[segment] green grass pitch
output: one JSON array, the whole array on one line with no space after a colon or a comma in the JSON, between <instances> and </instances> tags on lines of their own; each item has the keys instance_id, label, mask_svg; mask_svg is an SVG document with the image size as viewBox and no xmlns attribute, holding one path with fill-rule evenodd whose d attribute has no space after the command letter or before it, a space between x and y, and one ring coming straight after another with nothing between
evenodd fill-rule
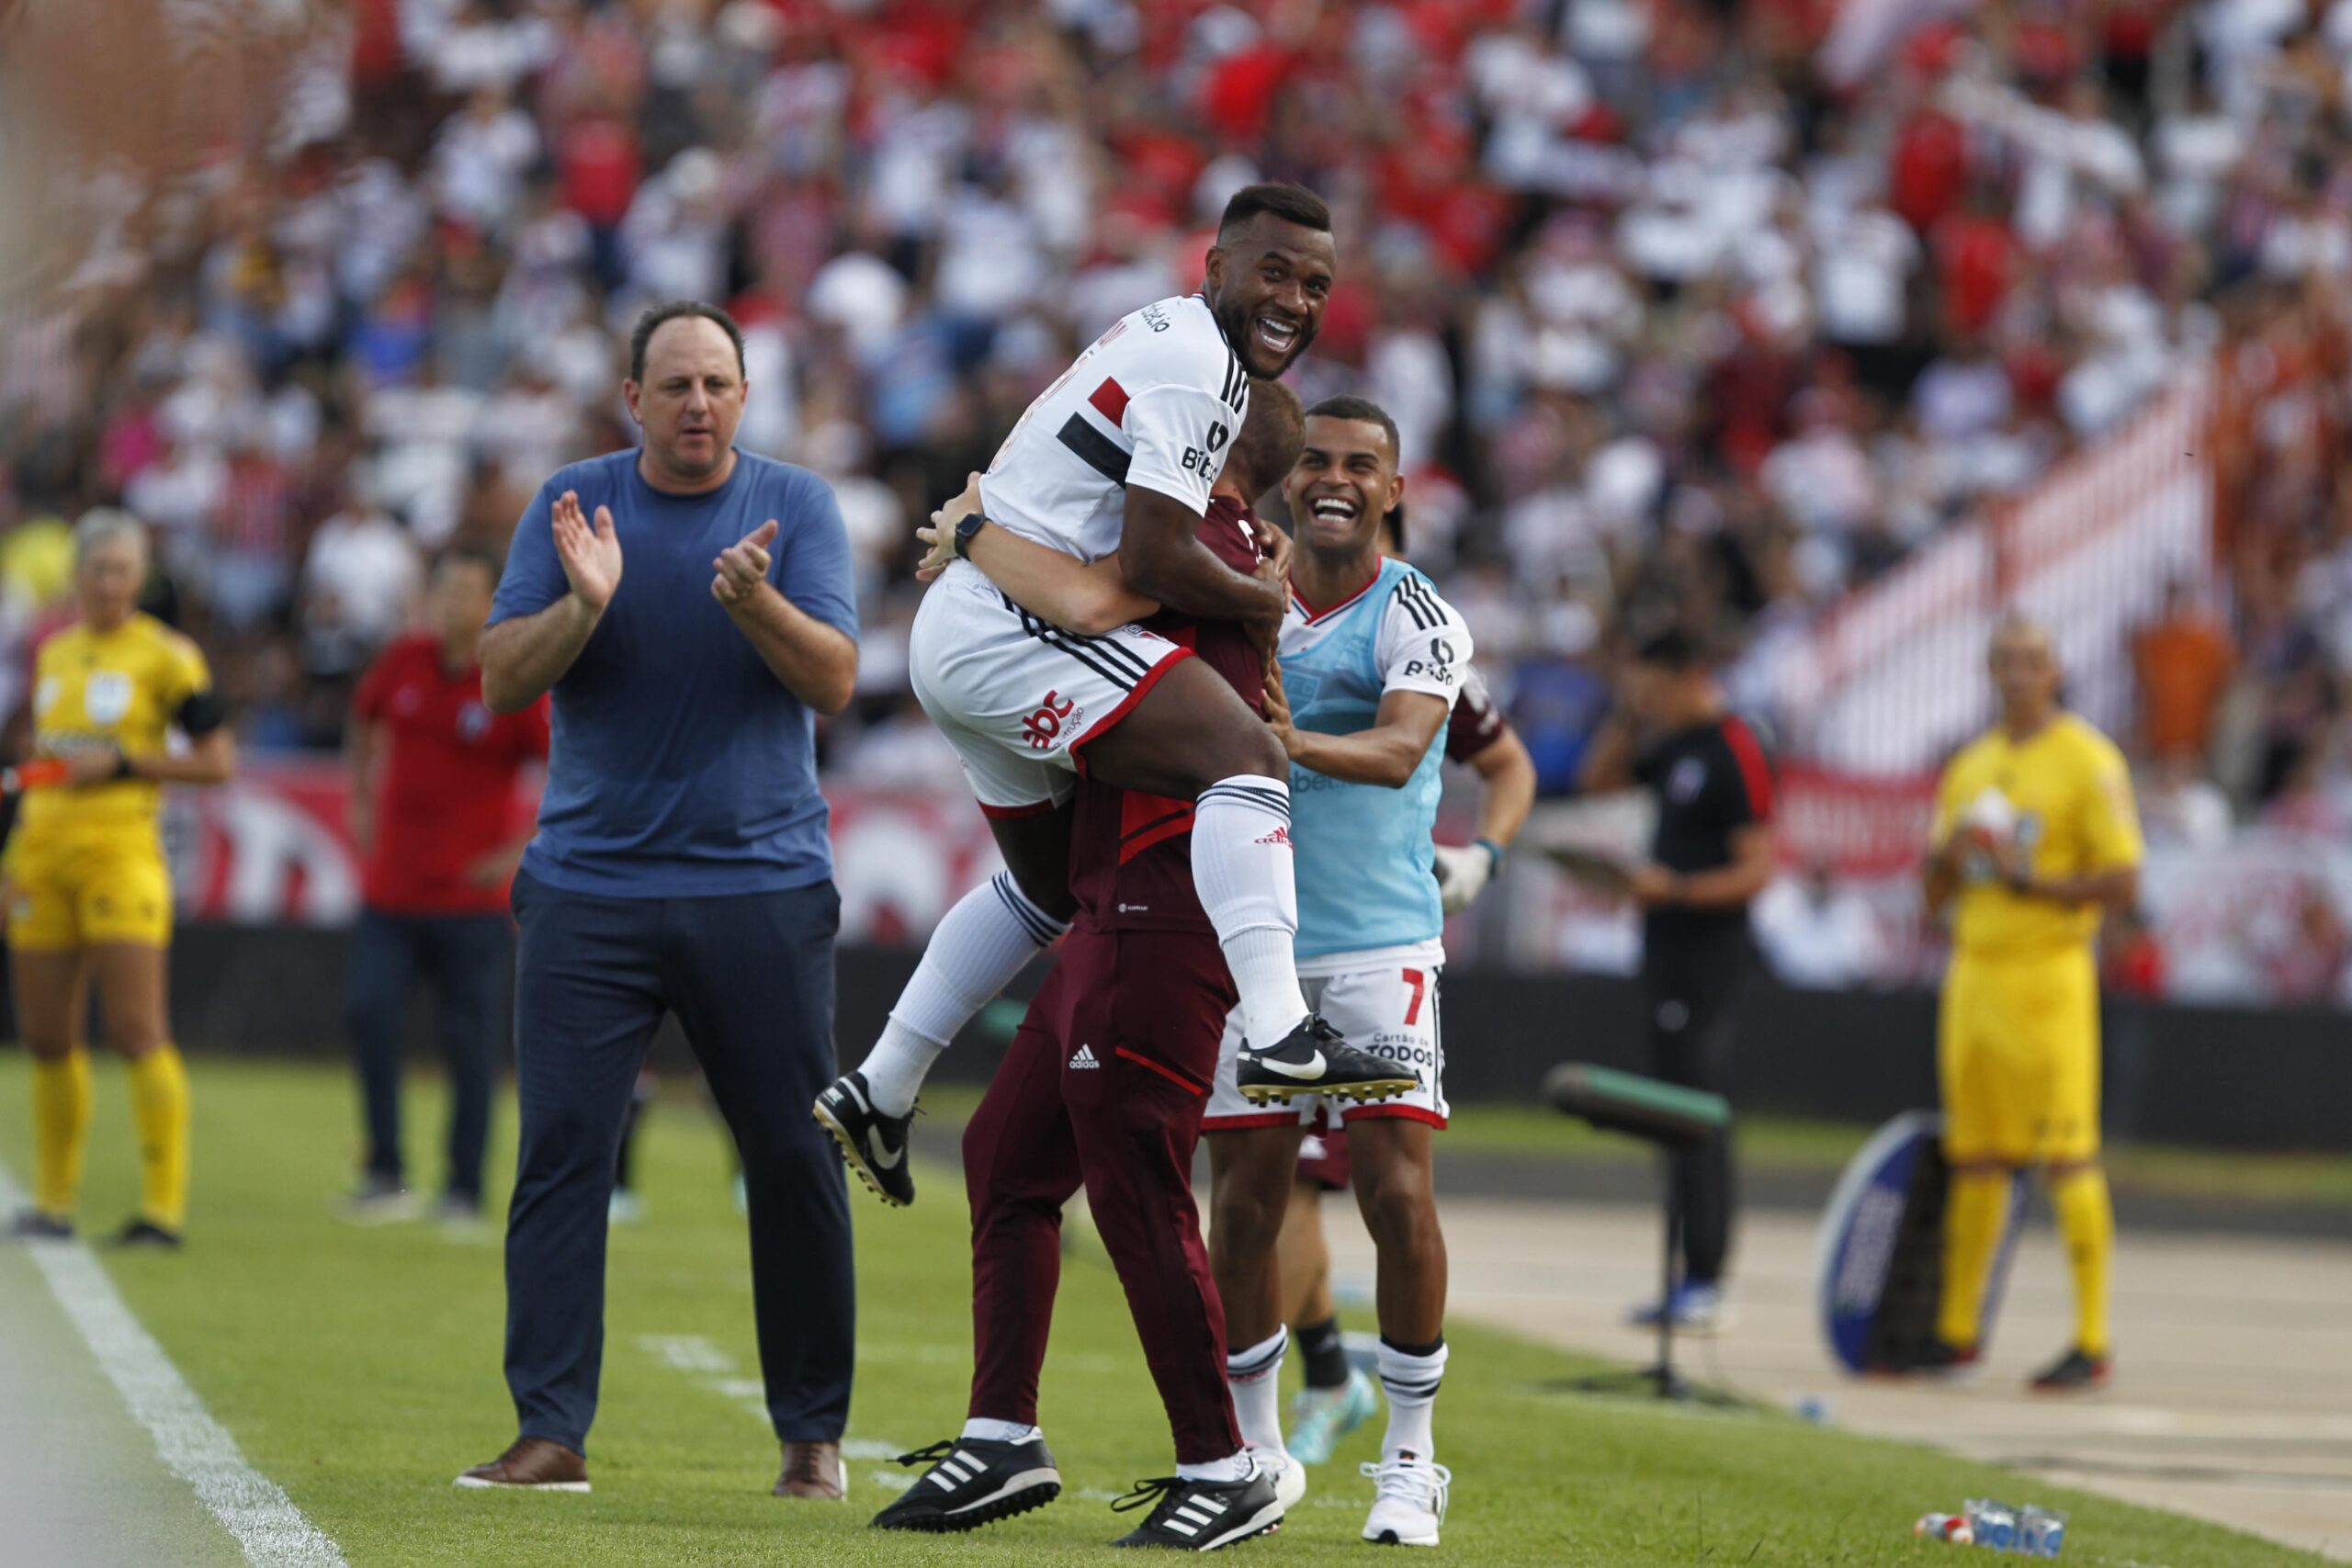
<instances>
[{"instance_id":1,"label":"green grass pitch","mask_svg":"<svg viewBox=\"0 0 2352 1568\"><path fill-rule=\"evenodd\" d=\"M499 1374L503 1287L495 1231L462 1242L424 1224L356 1230L332 1218L329 1200L347 1182L357 1135L350 1087L339 1072L196 1058L196 1201L186 1253L108 1259L121 1292L245 1451L360 1568L536 1568L540 1565L1053 1564L1128 1561L1101 1544L1127 1528L1107 1497L1170 1467L1169 1439L1114 1279L1101 1265L1074 1259L1065 1272L1041 1415L1069 1490L1046 1510L962 1538L870 1533L865 1521L891 1497L880 1452L954 1434L962 1419L970 1348L966 1214L955 1172L926 1166L918 1206L893 1213L854 1190L860 1253L860 1358L853 1418L853 1499L846 1508L771 1499L777 1454L759 1414L743 1228L728 1198L730 1167L713 1122L682 1091L655 1108L642 1155L646 1223L613 1235L602 1409L591 1443L592 1496L460 1493L449 1480L510 1438L513 1415ZM1590 1364L1461 1325L1437 1419L1439 1454L1457 1477L1441 1558L1485 1565L1863 1565L1974 1561L1908 1535L1915 1516L1986 1493L2073 1510L2065 1561L2110 1568L2279 1568L2320 1560L2243 1535L1762 1411L1698 1414L1562 1394L1545 1386ZM1357 1532L1370 1495L1354 1462L1374 1456L1377 1422L1353 1438L1278 1534L1233 1549L1251 1559L1303 1564L1363 1561ZM134 1187L122 1076L103 1064L84 1217L94 1231L130 1211ZM0 1055L0 1155L23 1181L29 1141L23 1058ZM411 1096L410 1144L430 1180L440 1100L424 1088ZM512 1172L512 1104L503 1104L494 1169Z\"/></svg>"}]
</instances>

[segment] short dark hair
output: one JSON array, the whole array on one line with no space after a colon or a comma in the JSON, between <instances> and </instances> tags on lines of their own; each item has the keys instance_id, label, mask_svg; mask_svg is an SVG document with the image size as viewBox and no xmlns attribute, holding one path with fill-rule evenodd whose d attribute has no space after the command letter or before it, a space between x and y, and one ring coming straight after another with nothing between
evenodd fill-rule
<instances>
[{"instance_id":1,"label":"short dark hair","mask_svg":"<svg viewBox=\"0 0 2352 1568\"><path fill-rule=\"evenodd\" d=\"M1248 414L1236 439L1227 463L1251 501L1280 484L1295 465L1304 445L1304 413L1297 395L1279 380L1252 377Z\"/></svg>"},{"instance_id":2,"label":"short dark hair","mask_svg":"<svg viewBox=\"0 0 2352 1568\"><path fill-rule=\"evenodd\" d=\"M1308 229L1329 233L1332 226L1329 208L1322 198L1302 186L1285 183L1261 183L1242 187L1229 199L1221 217L1217 231L1219 243L1232 231L1263 212Z\"/></svg>"},{"instance_id":3,"label":"short dark hair","mask_svg":"<svg viewBox=\"0 0 2352 1568\"><path fill-rule=\"evenodd\" d=\"M739 376L747 378L744 335L739 324L724 308L700 301L675 299L649 308L639 318L630 335L630 380L641 383L644 379L646 360L650 340L661 326L677 319L698 319L709 321L719 326L732 343L738 360Z\"/></svg>"},{"instance_id":4,"label":"short dark hair","mask_svg":"<svg viewBox=\"0 0 2352 1568\"><path fill-rule=\"evenodd\" d=\"M1392 546L1392 553L1401 558L1408 556L1406 507L1400 502L1384 514L1383 525L1389 531Z\"/></svg>"},{"instance_id":5,"label":"short dark hair","mask_svg":"<svg viewBox=\"0 0 2352 1568\"><path fill-rule=\"evenodd\" d=\"M495 585L503 576L504 561L500 552L486 545L469 541L459 541L447 546L433 558L432 570L435 576L450 566L462 565L481 567Z\"/></svg>"},{"instance_id":6,"label":"short dark hair","mask_svg":"<svg viewBox=\"0 0 2352 1568\"><path fill-rule=\"evenodd\" d=\"M1634 656L1636 662L1652 665L1680 674L1706 667L1709 662L1706 650L1699 638L1681 626L1668 626L1649 633L1635 644Z\"/></svg>"},{"instance_id":7,"label":"short dark hair","mask_svg":"<svg viewBox=\"0 0 2352 1568\"><path fill-rule=\"evenodd\" d=\"M1385 434L1393 458L1401 464L1401 442L1398 429L1391 416L1381 407L1368 399L1357 396L1336 396L1322 400L1306 411L1306 418L1323 417L1355 423L1368 423L1379 425Z\"/></svg>"},{"instance_id":8,"label":"short dark hair","mask_svg":"<svg viewBox=\"0 0 2352 1568\"><path fill-rule=\"evenodd\" d=\"M1401 469L1401 442L1397 426L1385 410L1368 399L1350 394L1324 399L1306 412L1307 417L1325 417L1354 423L1377 423L1383 430L1390 448L1392 461ZM1395 541L1395 553L1401 557L1405 552L1406 523L1404 507L1401 502L1384 513L1382 524L1392 531Z\"/></svg>"}]
</instances>

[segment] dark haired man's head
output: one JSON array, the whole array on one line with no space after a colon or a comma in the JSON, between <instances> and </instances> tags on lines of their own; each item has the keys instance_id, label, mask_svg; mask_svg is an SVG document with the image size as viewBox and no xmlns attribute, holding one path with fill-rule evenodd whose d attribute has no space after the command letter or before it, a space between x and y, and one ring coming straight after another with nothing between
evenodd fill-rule
<instances>
[{"instance_id":1,"label":"dark haired man's head","mask_svg":"<svg viewBox=\"0 0 2352 1568\"><path fill-rule=\"evenodd\" d=\"M653 337L663 325L681 320L698 320L712 322L725 333L733 347L739 376L747 374L744 339L740 326L724 308L695 300L675 299L650 307L640 314L631 332L629 378L642 383L646 378L648 355Z\"/></svg>"},{"instance_id":2,"label":"dark haired man's head","mask_svg":"<svg viewBox=\"0 0 2352 1568\"><path fill-rule=\"evenodd\" d=\"M1400 505L1405 483L1397 471L1397 436L1394 422L1380 406L1357 397L1326 399L1306 412L1305 446L1284 484L1284 497L1300 547L1332 556L1353 555L1367 548L1375 549L1384 516Z\"/></svg>"},{"instance_id":3,"label":"dark haired man's head","mask_svg":"<svg viewBox=\"0 0 2352 1568\"><path fill-rule=\"evenodd\" d=\"M496 553L481 546L463 543L446 547L435 560L427 594L427 618L445 651L457 660L469 660L488 620L503 564Z\"/></svg>"},{"instance_id":4,"label":"dark haired man's head","mask_svg":"<svg viewBox=\"0 0 2352 1568\"><path fill-rule=\"evenodd\" d=\"M1299 398L1282 382L1253 377L1248 413L1225 467L1244 501L1250 503L1283 483L1298 458L1303 446L1305 416Z\"/></svg>"},{"instance_id":5,"label":"dark haired man's head","mask_svg":"<svg viewBox=\"0 0 2352 1568\"><path fill-rule=\"evenodd\" d=\"M1314 193L1294 185L1264 184L1243 187L1227 204L1207 261L1205 297L1227 339L1252 373L1268 378L1281 376L1314 339L1336 273L1336 254L1329 209Z\"/></svg>"},{"instance_id":6,"label":"dark haired man's head","mask_svg":"<svg viewBox=\"0 0 2352 1568\"><path fill-rule=\"evenodd\" d=\"M1674 728L1702 721L1721 707L1722 697L1714 681L1709 651L1701 639L1684 628L1671 626L1649 633L1637 641L1625 671L1624 696L1638 717L1653 725Z\"/></svg>"},{"instance_id":7,"label":"dark haired man's head","mask_svg":"<svg viewBox=\"0 0 2352 1568\"><path fill-rule=\"evenodd\" d=\"M691 491L713 488L731 471L732 444L748 388L741 331L726 310L696 301L673 301L650 309L640 317L631 337L631 372L623 392L630 414L643 429L645 478L658 489Z\"/></svg>"}]
</instances>

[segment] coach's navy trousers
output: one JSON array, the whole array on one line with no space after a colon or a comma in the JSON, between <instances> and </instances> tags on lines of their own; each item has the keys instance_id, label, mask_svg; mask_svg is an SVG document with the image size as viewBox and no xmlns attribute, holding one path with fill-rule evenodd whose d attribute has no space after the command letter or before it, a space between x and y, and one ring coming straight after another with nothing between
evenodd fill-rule
<instances>
[{"instance_id":1,"label":"coach's navy trousers","mask_svg":"<svg viewBox=\"0 0 2352 1568\"><path fill-rule=\"evenodd\" d=\"M622 1127L646 1047L665 1011L677 1015L740 1149L747 1189L754 1307L768 1410L780 1440L838 1440L845 1426L854 1354L852 1241L842 1161L809 1109L838 1072L832 1034L838 895L830 882L781 893L695 898L619 899L560 892L525 874L513 889L518 926L516 1023L520 1147L506 1240L506 1374L524 1437L547 1438L582 1453L596 1406L603 1341L607 1213Z\"/></svg>"}]
</instances>

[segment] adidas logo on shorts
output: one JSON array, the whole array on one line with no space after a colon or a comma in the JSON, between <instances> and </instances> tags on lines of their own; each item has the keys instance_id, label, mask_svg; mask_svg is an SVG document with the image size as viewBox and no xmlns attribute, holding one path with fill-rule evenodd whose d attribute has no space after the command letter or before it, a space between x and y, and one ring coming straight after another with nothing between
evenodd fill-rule
<instances>
[{"instance_id":1,"label":"adidas logo on shorts","mask_svg":"<svg viewBox=\"0 0 2352 1568\"><path fill-rule=\"evenodd\" d=\"M1068 1066L1071 1069L1098 1069L1100 1065L1099 1060L1091 1050L1091 1045L1082 1043L1079 1050L1069 1062Z\"/></svg>"}]
</instances>

